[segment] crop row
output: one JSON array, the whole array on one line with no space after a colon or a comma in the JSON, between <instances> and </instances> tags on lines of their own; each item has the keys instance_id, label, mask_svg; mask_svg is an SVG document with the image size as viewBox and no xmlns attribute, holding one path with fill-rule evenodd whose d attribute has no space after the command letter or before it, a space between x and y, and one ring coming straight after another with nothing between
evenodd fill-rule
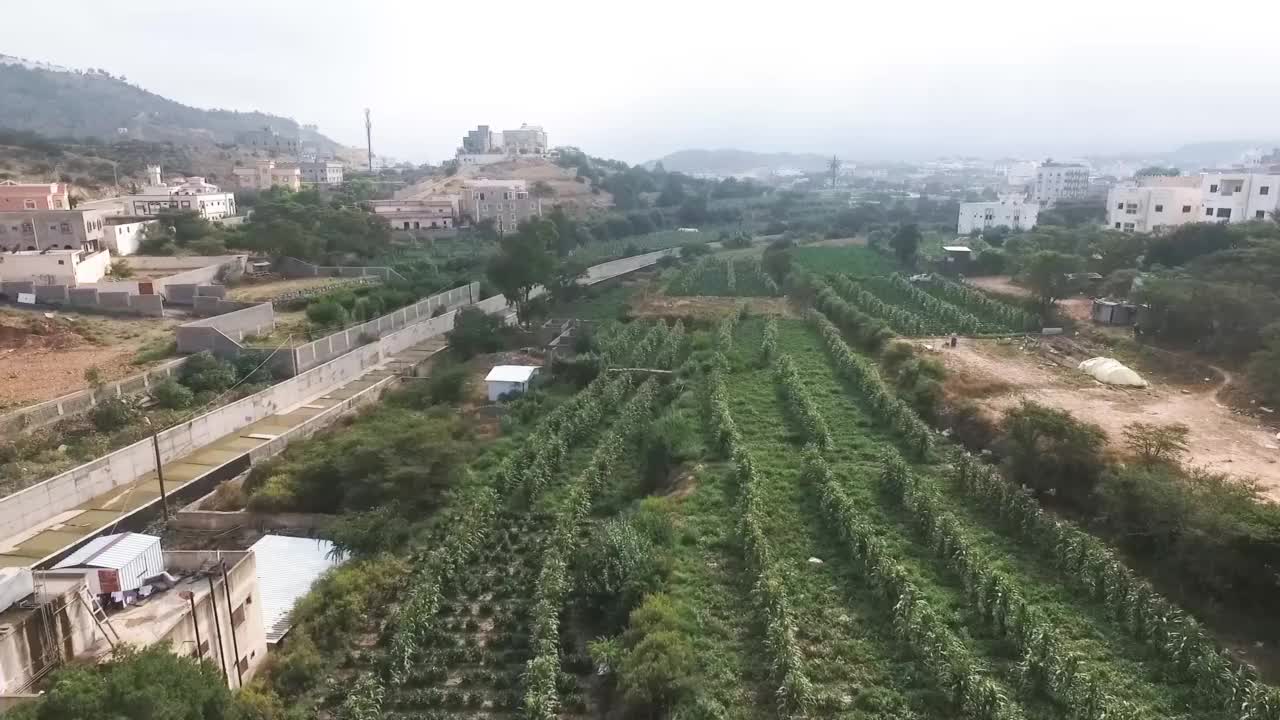
<instances>
[{"instance_id":1,"label":"crop row","mask_svg":"<svg viewBox=\"0 0 1280 720\"><path fill-rule=\"evenodd\" d=\"M935 277L925 292L931 296L951 304L988 321L1000 324L1016 331L1032 330L1037 327L1035 319L1032 315L996 299L981 291L963 284Z\"/></svg>"},{"instance_id":2,"label":"crop row","mask_svg":"<svg viewBox=\"0 0 1280 720\"><path fill-rule=\"evenodd\" d=\"M685 341L685 330L682 320L677 320L665 337L665 341L657 350L652 360L653 366L666 368L674 366L682 353Z\"/></svg>"},{"instance_id":3,"label":"crop row","mask_svg":"<svg viewBox=\"0 0 1280 720\"><path fill-rule=\"evenodd\" d=\"M550 482L561 466L571 446L597 428L601 418L620 402L630 388L631 380L626 374L615 377L601 375L584 390L549 414L527 442L503 462L498 471L499 486L507 496L524 489L531 498Z\"/></svg>"},{"instance_id":4,"label":"crop row","mask_svg":"<svg viewBox=\"0 0 1280 720\"><path fill-rule=\"evenodd\" d=\"M602 337L598 341L601 357L606 364L617 364L623 359L629 357L632 351L642 340L651 328L647 324L639 322L632 322L627 324L613 327L612 332L602 333Z\"/></svg>"},{"instance_id":5,"label":"crop row","mask_svg":"<svg viewBox=\"0 0 1280 720\"><path fill-rule=\"evenodd\" d=\"M526 665L524 707L526 717L536 720L556 719L560 702L556 684L560 673L560 615L569 590L568 566L578 539L582 523L590 511L596 493L626 456L635 439L646 425L658 398L657 380L651 379L644 382L623 409L619 421L596 449L589 464L572 482L545 549L540 573L537 580L531 614L531 646L534 654Z\"/></svg>"},{"instance_id":6,"label":"crop row","mask_svg":"<svg viewBox=\"0 0 1280 720\"><path fill-rule=\"evenodd\" d=\"M748 258L728 259L708 257L678 272L666 289L669 295L746 296L776 296L780 294L777 284L763 269L758 258Z\"/></svg>"},{"instance_id":7,"label":"crop row","mask_svg":"<svg viewBox=\"0 0 1280 720\"><path fill-rule=\"evenodd\" d=\"M861 517L856 503L851 500L840 485L818 447L812 446L805 449L803 464L803 479L817 490L824 516L848 550L862 574L892 608L891 628L895 635L908 645L930 673L934 682L946 693L962 714L975 720L1012 720L1023 717L1021 710L1007 698L999 686L987 677L981 664L949 628L948 623L929 603L883 540Z\"/></svg>"},{"instance_id":8,"label":"crop row","mask_svg":"<svg viewBox=\"0 0 1280 720\"><path fill-rule=\"evenodd\" d=\"M774 379L782 394L785 406L793 421L801 430L804 441L814 443L824 451L830 449L832 440L827 424L808 393L794 364L786 354L777 354L773 362Z\"/></svg>"},{"instance_id":9,"label":"crop row","mask_svg":"<svg viewBox=\"0 0 1280 720\"><path fill-rule=\"evenodd\" d=\"M1205 632L1196 620L1162 596L1115 557L1115 553L1101 541L1069 523L1059 521L1045 512L1031 494L1003 478L992 468L961 451L956 454L951 473L955 485L998 519L1004 528L1041 552L1079 591L1103 605L1124 628L1171 664L1186 681L1193 683L1200 701L1237 713L1241 720L1280 720L1280 691L1259 682L1252 668L1232 660Z\"/></svg>"},{"instance_id":10,"label":"crop row","mask_svg":"<svg viewBox=\"0 0 1280 720\"><path fill-rule=\"evenodd\" d=\"M945 321L936 317L927 317L917 313L907 307L883 300L863 286L842 275L830 276L830 285L837 294L864 312L885 322L896 332L905 335L933 335L945 333L948 327Z\"/></svg>"},{"instance_id":11,"label":"crop row","mask_svg":"<svg viewBox=\"0 0 1280 720\"><path fill-rule=\"evenodd\" d=\"M778 326L776 318L770 318L765 325L762 338L761 351L761 365L767 367L773 360L778 352Z\"/></svg>"},{"instance_id":12,"label":"crop row","mask_svg":"<svg viewBox=\"0 0 1280 720\"><path fill-rule=\"evenodd\" d=\"M1134 705L1109 693L1097 677L1086 669L1087 659L1064 648L1057 639L1055 626L1034 605L1026 600L1015 582L995 568L955 517L944 509L944 502L934 487L925 479L912 475L898 454L889 448L882 459L881 480L889 495L903 508L925 536L933 552L962 580L965 593L971 607L986 624L1015 647L1022 660L1018 667L1026 684L1039 690L1059 704L1074 720L1133 720L1142 716Z\"/></svg>"},{"instance_id":13,"label":"crop row","mask_svg":"<svg viewBox=\"0 0 1280 720\"><path fill-rule=\"evenodd\" d=\"M752 594L764 621L767 648L775 683L775 702L780 715L802 710L812 701L814 693L797 636L797 628L788 590L790 580L774 559L769 541L762 527L763 510L760 495L760 479L753 459L742 440L730 413L720 368L726 363L721 357L708 375L707 414L710 432L720 450L731 455L739 491L740 532L749 565L756 576Z\"/></svg>"},{"instance_id":14,"label":"crop row","mask_svg":"<svg viewBox=\"0 0 1280 720\"><path fill-rule=\"evenodd\" d=\"M886 386L874 364L863 356L854 353L842 339L839 329L820 311L811 309L808 314L809 321L817 328L837 373L851 383L868 402L875 416L893 428L906 442L918 456L926 456L933 445L933 432L909 405L900 399Z\"/></svg>"},{"instance_id":15,"label":"crop row","mask_svg":"<svg viewBox=\"0 0 1280 720\"><path fill-rule=\"evenodd\" d=\"M866 287L880 297L896 301L901 304L912 308L942 327L945 332L973 334L985 331L1006 331L1012 329L1004 323L987 323L969 311L934 296L919 287L901 274L895 273L887 277L876 277L865 281Z\"/></svg>"},{"instance_id":16,"label":"crop row","mask_svg":"<svg viewBox=\"0 0 1280 720\"><path fill-rule=\"evenodd\" d=\"M814 307L826 314L841 328L855 337L861 347L874 351L883 346L893 335L892 330L882 321L860 310L840 297L825 281L815 275L807 274L800 276L800 282L807 286L812 293Z\"/></svg>"}]
</instances>

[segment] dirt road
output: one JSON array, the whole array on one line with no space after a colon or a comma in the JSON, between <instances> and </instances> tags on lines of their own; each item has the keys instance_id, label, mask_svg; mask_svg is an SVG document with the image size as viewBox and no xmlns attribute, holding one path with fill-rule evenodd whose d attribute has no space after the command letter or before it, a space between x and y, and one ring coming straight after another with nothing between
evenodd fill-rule
<instances>
[{"instance_id":1,"label":"dirt road","mask_svg":"<svg viewBox=\"0 0 1280 720\"><path fill-rule=\"evenodd\" d=\"M1018 345L979 340L962 340L957 349L944 349L936 353L961 384L980 389L975 401L996 412L1015 405L1025 398L1066 410L1081 419L1100 425L1107 433L1113 447L1119 450L1124 425L1138 421L1163 424L1180 422L1190 426L1190 451L1184 460L1189 464L1240 477L1254 477L1264 486L1266 496L1280 501L1280 442L1273 431L1261 427L1252 419L1238 415L1217 401L1217 395L1230 381L1230 373L1222 373L1225 378L1196 385L1173 386L1156 381L1147 389L1109 387L1074 369L1074 361L1056 357L1044 350L1022 351Z\"/></svg>"}]
</instances>

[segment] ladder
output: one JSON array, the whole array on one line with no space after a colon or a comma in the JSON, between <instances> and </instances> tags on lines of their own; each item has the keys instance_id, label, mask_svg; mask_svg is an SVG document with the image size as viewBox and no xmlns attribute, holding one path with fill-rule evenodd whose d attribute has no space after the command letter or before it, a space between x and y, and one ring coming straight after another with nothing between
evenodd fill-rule
<instances>
[{"instance_id":1,"label":"ladder","mask_svg":"<svg viewBox=\"0 0 1280 720\"><path fill-rule=\"evenodd\" d=\"M87 585L82 585L79 590L79 599L93 619L98 628L107 640L110 647L114 650L120 638L117 632L111 624L108 617L95 596L90 594Z\"/></svg>"}]
</instances>

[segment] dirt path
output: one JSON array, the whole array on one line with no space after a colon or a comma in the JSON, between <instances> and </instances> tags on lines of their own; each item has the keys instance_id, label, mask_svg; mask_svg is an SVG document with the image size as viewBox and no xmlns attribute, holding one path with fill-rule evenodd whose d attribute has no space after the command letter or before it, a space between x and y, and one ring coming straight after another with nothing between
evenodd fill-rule
<instances>
[{"instance_id":1,"label":"dirt path","mask_svg":"<svg viewBox=\"0 0 1280 720\"><path fill-rule=\"evenodd\" d=\"M1261 427L1254 421L1234 413L1217 399L1234 381L1230 373L1215 367L1224 379L1219 382L1195 386L1171 386L1156 381L1147 389L1123 388L1104 385L1074 369L1075 360L1053 355L1042 348L1022 351L1018 345L979 340L962 340L958 348L937 351L937 355L952 372L951 388L972 397L982 406L998 412L1016 405L1025 398L1066 410L1081 419L1097 424L1107 432L1112 446L1119 451L1122 428L1132 422L1183 423L1191 428L1187 464L1242 477L1254 477L1264 486L1264 495L1280 501L1280 444L1273 432Z\"/></svg>"}]
</instances>

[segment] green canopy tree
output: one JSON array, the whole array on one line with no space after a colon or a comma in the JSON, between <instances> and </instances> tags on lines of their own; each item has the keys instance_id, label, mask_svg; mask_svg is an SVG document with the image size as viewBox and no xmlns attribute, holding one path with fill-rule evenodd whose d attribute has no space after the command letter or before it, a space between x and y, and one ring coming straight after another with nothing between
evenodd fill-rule
<instances>
[{"instance_id":1,"label":"green canopy tree","mask_svg":"<svg viewBox=\"0 0 1280 720\"><path fill-rule=\"evenodd\" d=\"M917 225L913 223L907 223L898 227L891 239L890 244L895 254L902 263L909 267L914 267L919 245L922 239L922 235Z\"/></svg>"},{"instance_id":2,"label":"green canopy tree","mask_svg":"<svg viewBox=\"0 0 1280 720\"><path fill-rule=\"evenodd\" d=\"M487 277L506 299L508 304L516 307L518 320L523 324L527 324L532 306L530 297L534 288L551 282L556 266L554 251L559 241L559 235L554 223L544 218L524 223L516 233L505 236L500 240L498 254L493 257L487 269Z\"/></svg>"},{"instance_id":3,"label":"green canopy tree","mask_svg":"<svg viewBox=\"0 0 1280 720\"><path fill-rule=\"evenodd\" d=\"M1027 259L1024 266L1024 272L1026 283L1035 293L1043 316L1047 315L1057 300L1070 294L1071 283L1067 275L1081 270L1084 258L1052 250L1045 250L1031 254Z\"/></svg>"}]
</instances>

